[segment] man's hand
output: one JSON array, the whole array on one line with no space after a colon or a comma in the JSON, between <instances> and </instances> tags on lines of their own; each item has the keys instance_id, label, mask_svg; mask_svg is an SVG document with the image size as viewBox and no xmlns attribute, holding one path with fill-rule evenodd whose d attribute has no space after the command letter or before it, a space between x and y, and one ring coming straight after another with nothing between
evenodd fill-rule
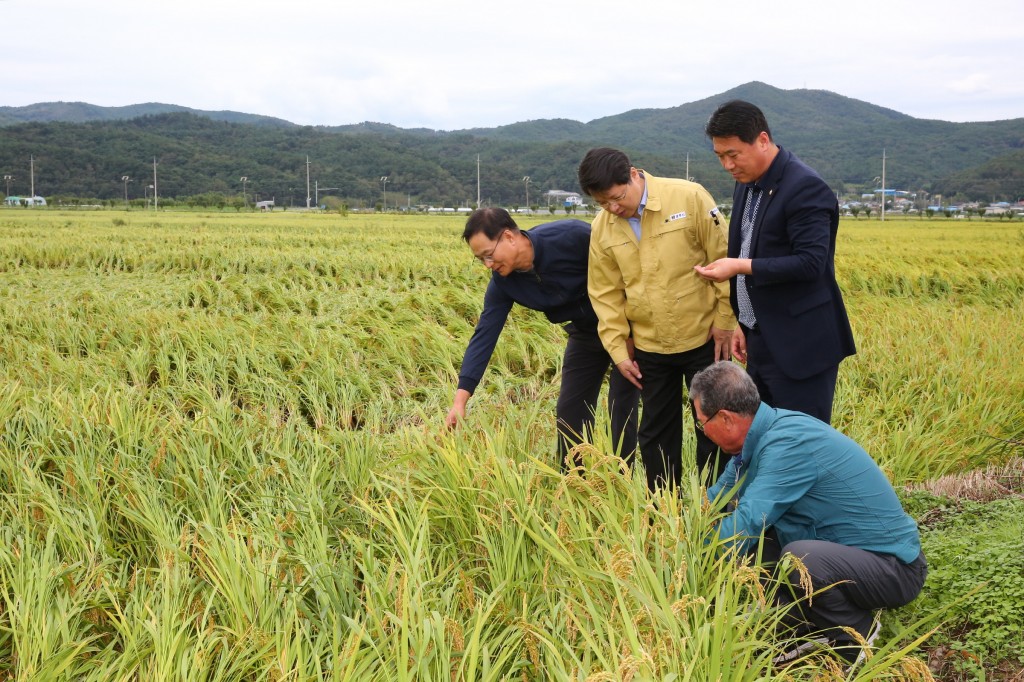
<instances>
[{"instance_id":1,"label":"man's hand","mask_svg":"<svg viewBox=\"0 0 1024 682\"><path fill-rule=\"evenodd\" d=\"M708 335L708 340L714 338L715 344L715 351L714 355L715 361L724 360L729 360L731 356L732 341L734 332L729 330L725 330L712 326Z\"/></svg>"},{"instance_id":2,"label":"man's hand","mask_svg":"<svg viewBox=\"0 0 1024 682\"><path fill-rule=\"evenodd\" d=\"M624 377L639 389L643 389L640 380L642 377L639 367L635 360L627 359L617 364L617 368Z\"/></svg>"},{"instance_id":3,"label":"man's hand","mask_svg":"<svg viewBox=\"0 0 1024 682\"><path fill-rule=\"evenodd\" d=\"M459 421L464 420L466 416L466 408L468 401L472 394L463 389L458 389L452 405L445 419L445 424L447 428L452 429L456 427Z\"/></svg>"},{"instance_id":4,"label":"man's hand","mask_svg":"<svg viewBox=\"0 0 1024 682\"><path fill-rule=\"evenodd\" d=\"M737 326L737 329L733 332L731 342L731 350L733 358L745 364L747 360L747 349L745 340L745 336L741 328Z\"/></svg>"},{"instance_id":5,"label":"man's hand","mask_svg":"<svg viewBox=\"0 0 1024 682\"><path fill-rule=\"evenodd\" d=\"M716 282L724 282L729 280L738 274L751 274L750 267L750 259L728 258L721 258L705 266L698 265L694 266L694 270L703 278Z\"/></svg>"}]
</instances>

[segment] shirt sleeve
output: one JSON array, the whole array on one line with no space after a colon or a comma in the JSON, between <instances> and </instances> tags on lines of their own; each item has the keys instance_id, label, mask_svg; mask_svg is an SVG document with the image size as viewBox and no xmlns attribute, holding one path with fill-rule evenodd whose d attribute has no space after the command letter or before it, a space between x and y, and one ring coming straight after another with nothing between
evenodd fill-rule
<instances>
[{"instance_id":1,"label":"shirt sleeve","mask_svg":"<svg viewBox=\"0 0 1024 682\"><path fill-rule=\"evenodd\" d=\"M617 262L601 248L596 229L591 234L589 253L588 278L588 291L591 303L598 319L598 335L604 347L611 357L613 362L617 364L629 359L627 342L630 332L629 322L626 316L626 302L625 285Z\"/></svg>"},{"instance_id":2,"label":"shirt sleeve","mask_svg":"<svg viewBox=\"0 0 1024 682\"><path fill-rule=\"evenodd\" d=\"M737 462L737 457L731 457L725 469L712 486L707 489L707 497L710 502L714 502L723 492L727 492L729 487L735 484L737 480L736 470Z\"/></svg>"},{"instance_id":3,"label":"shirt sleeve","mask_svg":"<svg viewBox=\"0 0 1024 682\"><path fill-rule=\"evenodd\" d=\"M465 352L459 375L458 388L473 393L480 381L492 355L514 302L496 286L492 278L485 293L483 310Z\"/></svg>"},{"instance_id":4,"label":"shirt sleeve","mask_svg":"<svg viewBox=\"0 0 1024 682\"><path fill-rule=\"evenodd\" d=\"M719 521L719 537L725 541L725 545L735 547L741 552L747 551L757 542L757 538L764 529L773 526L780 517L808 492L817 480L817 469L808 459L807 446L791 435L781 434L775 437L765 436L758 444L759 452L752 456L758 459L757 472L741 491L735 510Z\"/></svg>"},{"instance_id":5,"label":"shirt sleeve","mask_svg":"<svg viewBox=\"0 0 1024 682\"><path fill-rule=\"evenodd\" d=\"M828 265L832 237L831 222L837 209L837 202L829 187L817 177L807 176L793 190L781 217L784 224L776 226L780 236L788 241L790 249L789 255L757 258L752 261L752 274L761 285L789 281L813 281L822 276Z\"/></svg>"},{"instance_id":6,"label":"shirt sleeve","mask_svg":"<svg viewBox=\"0 0 1024 682\"><path fill-rule=\"evenodd\" d=\"M705 265L728 256L728 223L720 213L710 193L702 188L697 194L698 210L697 234L706 257ZM734 330L738 325L730 300L730 282L713 283L716 294L717 306L714 327L725 330Z\"/></svg>"}]
</instances>

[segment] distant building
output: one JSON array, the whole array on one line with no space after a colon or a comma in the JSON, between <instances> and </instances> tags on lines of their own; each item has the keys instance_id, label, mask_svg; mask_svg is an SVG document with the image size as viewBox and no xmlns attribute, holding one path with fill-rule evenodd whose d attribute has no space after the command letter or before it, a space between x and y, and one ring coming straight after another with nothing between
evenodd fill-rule
<instances>
[{"instance_id":1,"label":"distant building","mask_svg":"<svg viewBox=\"0 0 1024 682\"><path fill-rule=\"evenodd\" d=\"M255 204L256 209L262 212L273 211L275 204L275 200L267 200L265 201L257 201Z\"/></svg>"},{"instance_id":2,"label":"distant building","mask_svg":"<svg viewBox=\"0 0 1024 682\"><path fill-rule=\"evenodd\" d=\"M542 195L546 197L548 205L556 204L561 205L568 205L583 206L585 202L582 196L576 192L570 192L559 190L550 190Z\"/></svg>"},{"instance_id":3,"label":"distant building","mask_svg":"<svg viewBox=\"0 0 1024 682\"><path fill-rule=\"evenodd\" d=\"M5 198L4 204L8 206L23 206L27 207L36 206L46 206L47 203L44 197L39 196L29 197L9 196Z\"/></svg>"}]
</instances>

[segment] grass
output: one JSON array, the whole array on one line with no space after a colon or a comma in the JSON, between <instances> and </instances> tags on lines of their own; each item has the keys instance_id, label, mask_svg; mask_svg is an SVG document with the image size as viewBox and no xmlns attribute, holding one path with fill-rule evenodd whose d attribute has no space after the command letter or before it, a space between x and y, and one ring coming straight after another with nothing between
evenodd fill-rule
<instances>
[{"instance_id":1,"label":"grass","mask_svg":"<svg viewBox=\"0 0 1024 682\"><path fill-rule=\"evenodd\" d=\"M0 211L0 534L0 680L457 680L830 679L826 662L775 672L768 663L780 645L771 634L779 618L753 567L722 558L704 542L718 512L703 504L695 475L688 477L681 497L649 497L642 475L622 470L602 432L585 452L586 474L561 475L554 459L553 407L564 339L540 314L514 312L463 429L449 434L441 428L487 278L460 241L460 219L430 216L131 214ZM1018 225L929 221L844 222L837 265L860 349L841 369L835 413L837 426L866 446L897 484L915 484L1009 460L1014 448L995 448L996 438L1019 439L1024 418L1024 369L1009 349L1020 347L1023 234ZM977 657L976 671L991 671L1020 655L994 621L1018 612L1020 595L991 591L996 582L943 583L962 552L984 545L978 576L1011 565L998 557L1013 551L1014 515L963 508L964 524L924 528L934 574L917 604L886 618L885 644L855 679L917 679L936 642ZM932 496L915 510L921 519L947 503ZM949 605L966 589L979 590L969 609ZM993 534L969 535L971 517Z\"/></svg>"}]
</instances>

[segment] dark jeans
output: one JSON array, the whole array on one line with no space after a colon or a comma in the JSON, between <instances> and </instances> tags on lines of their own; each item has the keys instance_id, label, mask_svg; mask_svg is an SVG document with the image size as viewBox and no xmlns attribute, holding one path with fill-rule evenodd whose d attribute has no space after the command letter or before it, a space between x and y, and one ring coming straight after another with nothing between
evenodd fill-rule
<instances>
[{"instance_id":1,"label":"dark jeans","mask_svg":"<svg viewBox=\"0 0 1024 682\"><path fill-rule=\"evenodd\" d=\"M841 646L854 643L854 638L840 628L849 626L867 639L876 609L901 607L916 598L923 586L927 573L927 563L923 554L907 565L894 556L820 540L804 540L792 542L781 548L770 531L765 536L763 562L772 565L785 553L801 558L810 575L814 597L807 601L797 570L786 576L791 590L782 585L777 593L778 602L784 604L796 602L787 622L799 637L813 632L827 637ZM816 592L828 587L824 592Z\"/></svg>"},{"instance_id":2,"label":"dark jeans","mask_svg":"<svg viewBox=\"0 0 1024 682\"><path fill-rule=\"evenodd\" d=\"M639 445L649 487L652 491L659 485L679 486L682 470L683 396L684 383L687 388L694 375L714 362L714 340L698 348L677 354L649 353L636 348L635 358L641 373L643 411L639 428ZM696 435L696 467L704 473L706 482L713 482L724 469L729 456L718 456L718 447L698 429Z\"/></svg>"},{"instance_id":3,"label":"dark jeans","mask_svg":"<svg viewBox=\"0 0 1024 682\"><path fill-rule=\"evenodd\" d=\"M759 330L750 330L744 326L743 330L747 345L747 371L753 380L763 401L773 407L803 412L830 424L834 396L838 373L838 365L827 369L814 376L800 380L789 377L780 369L771 355Z\"/></svg>"},{"instance_id":4,"label":"dark jeans","mask_svg":"<svg viewBox=\"0 0 1024 682\"><path fill-rule=\"evenodd\" d=\"M610 357L604 348L596 332L581 332L570 324L565 327L568 337L562 365L562 379L556 409L558 432L558 455L561 467L565 468L565 457L569 449L581 441L589 439L594 425L596 406L604 379L610 369L608 399L610 423L615 451L628 461L633 455L637 441L637 422L639 391L614 368Z\"/></svg>"}]
</instances>

